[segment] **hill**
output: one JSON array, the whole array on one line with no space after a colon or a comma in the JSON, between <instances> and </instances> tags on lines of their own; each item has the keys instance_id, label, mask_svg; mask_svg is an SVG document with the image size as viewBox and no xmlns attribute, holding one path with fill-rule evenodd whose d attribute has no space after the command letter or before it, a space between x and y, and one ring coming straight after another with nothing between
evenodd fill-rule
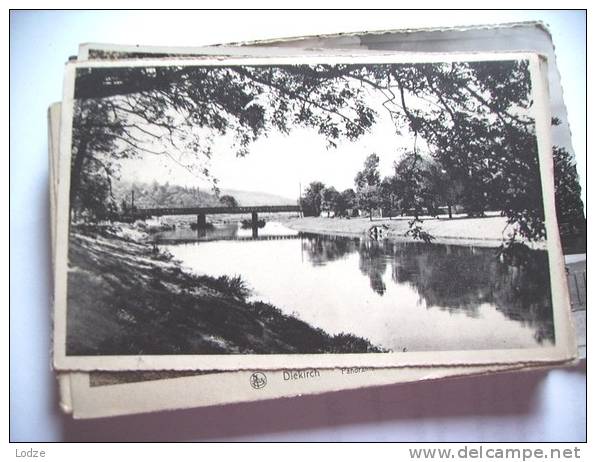
<instances>
[{"instance_id":1,"label":"hill","mask_svg":"<svg viewBox=\"0 0 596 462\"><path fill-rule=\"evenodd\" d=\"M124 200L129 207L131 205L132 191L134 191L134 202L135 206L141 208L164 207L214 206L220 205L219 199L210 191L192 187L186 187L167 183L163 184L155 182L151 183L127 182L119 182L114 184L112 190L114 198L119 207L121 208Z\"/></svg>"},{"instance_id":2,"label":"hill","mask_svg":"<svg viewBox=\"0 0 596 462\"><path fill-rule=\"evenodd\" d=\"M119 181L112 186L112 192L116 203L121 209L123 202L130 208L133 190L135 207L142 208L167 207L193 207L222 206L220 200L211 190L175 185L167 183L163 184L155 182L151 183L127 182ZM296 200L285 198L277 195L261 192L225 189L220 192L219 196L232 195L240 206L268 205L287 205L296 203Z\"/></svg>"},{"instance_id":3,"label":"hill","mask_svg":"<svg viewBox=\"0 0 596 462\"><path fill-rule=\"evenodd\" d=\"M267 205L292 205L297 203L297 198L292 199L273 194L253 191L245 191L229 189L221 189L221 195L231 195L236 199L239 205L244 206Z\"/></svg>"}]
</instances>

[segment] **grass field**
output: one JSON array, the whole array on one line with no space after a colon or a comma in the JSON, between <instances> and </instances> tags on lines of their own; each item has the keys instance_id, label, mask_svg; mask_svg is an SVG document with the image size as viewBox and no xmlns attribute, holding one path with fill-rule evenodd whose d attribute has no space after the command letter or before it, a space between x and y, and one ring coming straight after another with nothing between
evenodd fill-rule
<instances>
[{"instance_id":1,"label":"grass field","mask_svg":"<svg viewBox=\"0 0 596 462\"><path fill-rule=\"evenodd\" d=\"M470 218L463 216L456 216L452 219L445 217L422 217L422 228L434 237L433 243L460 244L494 247L501 245L510 228L506 228L506 218L495 214L480 218ZM302 218L288 217L283 219L283 223L287 226L298 231L329 234L348 235L365 235L372 226L386 226L388 237L395 239L402 239L411 240L412 238L405 236L411 217L385 218L375 218L371 220L365 217L349 218L306 217ZM531 248L545 248L545 241L537 243L532 243Z\"/></svg>"}]
</instances>

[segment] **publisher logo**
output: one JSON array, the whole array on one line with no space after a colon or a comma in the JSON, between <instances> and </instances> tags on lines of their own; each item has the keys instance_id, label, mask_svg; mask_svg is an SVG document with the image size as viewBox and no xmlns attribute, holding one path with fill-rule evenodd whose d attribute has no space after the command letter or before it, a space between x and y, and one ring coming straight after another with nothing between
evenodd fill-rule
<instances>
[{"instance_id":1,"label":"publisher logo","mask_svg":"<svg viewBox=\"0 0 596 462\"><path fill-rule=\"evenodd\" d=\"M250 385L255 389L260 389L265 387L267 383L267 379L265 374L261 372L254 372L250 377Z\"/></svg>"}]
</instances>

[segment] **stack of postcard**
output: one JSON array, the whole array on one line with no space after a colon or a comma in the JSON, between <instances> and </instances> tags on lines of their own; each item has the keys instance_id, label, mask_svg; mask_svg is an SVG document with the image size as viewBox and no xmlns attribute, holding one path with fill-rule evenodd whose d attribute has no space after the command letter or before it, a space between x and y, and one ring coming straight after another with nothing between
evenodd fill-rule
<instances>
[{"instance_id":1,"label":"stack of postcard","mask_svg":"<svg viewBox=\"0 0 596 462\"><path fill-rule=\"evenodd\" d=\"M460 29L370 32L196 48L182 48L87 44L66 65L63 101L49 108L50 179L54 268L54 366L59 378L62 409L79 419L279 398L390 384L573 364L585 351L585 219L565 108L550 35L543 25L531 23Z\"/></svg>"}]
</instances>

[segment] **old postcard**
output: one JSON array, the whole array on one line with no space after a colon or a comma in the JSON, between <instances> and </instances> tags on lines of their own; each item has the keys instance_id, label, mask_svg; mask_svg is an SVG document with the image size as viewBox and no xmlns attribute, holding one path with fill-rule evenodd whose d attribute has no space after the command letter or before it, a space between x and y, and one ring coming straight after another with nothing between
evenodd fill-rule
<instances>
[{"instance_id":1,"label":"old postcard","mask_svg":"<svg viewBox=\"0 0 596 462\"><path fill-rule=\"evenodd\" d=\"M403 31L392 31L384 34L374 33L362 33L357 37L353 37L357 34L352 34L349 37L350 44L346 43L347 34L340 37L332 37L334 36L318 37L315 39L320 46L359 46L373 47L377 45L385 47L389 46L394 47L397 45L401 47L413 46L411 40L410 33L407 34ZM581 312L585 314L585 300L583 300L585 293L585 287L581 291L582 280L583 276L585 280L585 272L577 271L578 262L573 261L566 267L569 271L568 278L573 278L569 283L571 294L574 315L578 315L578 307L583 308ZM155 398L155 394L145 396L146 403L144 403L139 408L144 408L149 407L153 410L158 410L174 408L177 407L173 403L177 400L173 397L177 394L173 386L171 397L168 393L170 381L177 381L177 378L157 381L161 384L157 393L159 397L157 404ZM524 39L524 49L528 51L527 45L529 41L535 44L537 43L532 41L532 34L536 35L537 30L531 31L521 29L532 29L531 25L522 24L524 25L509 25L504 32L502 26L492 41L493 43L497 38L501 39L508 48L520 41L518 35L522 34ZM135 406L128 410L124 400L119 399L119 393L110 394L104 389L100 395L102 400L109 396L109 405L106 407L98 406L95 402L96 410L100 416L108 416L113 411L118 414L134 412L141 412L134 410ZM459 30L449 31L445 31L446 34L441 41L441 49L450 44L450 39L457 46L461 46L462 40L450 36L460 34L468 35L473 34L480 34L485 36L491 32L485 28L478 28L478 30L467 30L463 31ZM87 397L78 399L79 403L79 410L81 402L89 402L86 394L97 387L100 381L91 379L91 388L89 385L89 378L84 380L78 379L75 394L80 393ZM135 393L138 397L138 393L142 393L142 389L135 389L136 382L131 381L131 374L126 372L111 373L112 377L125 376L127 380L123 380L117 387L121 387L124 382L129 388L126 393ZM445 375L455 375L457 370L465 370L471 374L475 367L462 367L458 368L453 367L449 368L433 368L433 378L442 377L441 369L445 370ZM105 59L108 55L110 58L121 57L133 57L125 53L120 52L129 52L132 47L118 46L120 47L112 47L109 54L103 53L102 58ZM165 48L162 47L157 50L152 47L134 47L134 50L141 52L146 56L150 53L162 53L166 52L173 53L179 53L179 49ZM430 30L417 31L416 35L420 35L422 43L426 39L436 47L437 42L433 39L433 35L440 34L440 31ZM556 103L555 98L551 92L551 105L557 116L562 120L561 127L567 127L566 114L560 114L560 108ZM556 68L550 67L549 72L551 81L555 81L557 86L555 93L560 93L560 84L558 77L554 78L552 76L557 74ZM396 373L396 381L406 381L413 376L412 369L406 369L406 373L401 375ZM473 40L473 46L484 46L487 42L486 37L476 37L483 40ZM245 373L238 373L238 387L245 386ZM371 385L379 381L375 379L376 371L371 371L366 376L371 378ZM200 49L185 49L182 54L201 53ZM348 385L350 376L340 376L338 380ZM298 39L293 39L293 43L297 40L310 43L314 38L309 37ZM110 381L103 380L102 384L106 387L111 387L110 383L116 383L117 381L108 382ZM256 394L254 394L246 400L262 399ZM135 380L145 380L144 375L137 374ZM562 233L563 242L569 241L569 236ZM585 345L585 334L582 341L578 340L578 344ZM272 371L260 371L267 375L276 373ZM266 50L264 47L257 48L261 52L260 56L263 56L262 52ZM81 417L81 414L75 410L74 417ZM555 178L561 173L555 168ZM203 400L203 404L194 404L197 405L209 405L208 402ZM203 375L198 380L204 380L208 375ZM400 40L405 34L409 40ZM242 52L236 51L240 55L244 55L246 48ZM553 127L553 131L560 130L560 127ZM327 370L318 370L327 375ZM548 50L537 48L537 50L547 52ZM317 392L310 389L305 393ZM212 386L207 381L204 386ZM194 405L190 403L184 407L190 407ZM90 407L94 406L92 397ZM420 379L425 374L421 371ZM193 381L189 386L196 386ZM70 391L70 381L68 381L68 388ZM103 48L107 47L111 47L107 45L102 45ZM418 48L420 43L415 42ZM390 36L393 41L389 40L388 35ZM208 49L208 54L213 53ZM557 139L557 133L553 133ZM583 264L585 269L585 258ZM559 208L559 201L556 206ZM571 207L566 210L573 210ZM563 225L568 225L568 223L563 223ZM158 382L154 382L156 387ZM226 54L230 52L225 50ZM585 347L583 350L585 356ZM367 386L361 384L358 386ZM527 32L531 32L529 36ZM373 40L369 40L372 36ZM560 144L559 140L556 144ZM492 370L497 366L493 366ZM139 400L143 402L143 398ZM97 59L97 54L94 59ZM572 266L571 270L568 269Z\"/></svg>"},{"instance_id":2,"label":"old postcard","mask_svg":"<svg viewBox=\"0 0 596 462\"><path fill-rule=\"evenodd\" d=\"M129 45L98 43L86 43L79 46L77 62L101 60L136 60L162 58L190 58L202 56L215 58L220 57L233 56L237 58L264 58L269 59L273 57L279 58L299 56L303 57L310 56L326 56L335 57L344 56L349 57L370 55L366 50L345 50L339 49L327 50L319 48L312 48L308 49L285 47L242 46L244 47L222 45L198 47L170 47ZM397 52L390 50L379 50L373 54L379 56L396 56Z\"/></svg>"},{"instance_id":3,"label":"old postcard","mask_svg":"<svg viewBox=\"0 0 596 462\"><path fill-rule=\"evenodd\" d=\"M79 46L79 60L96 59L120 59L149 57L218 55L223 56L251 56L256 57L340 53L376 54L384 52L431 52L435 53L490 52L535 52L546 56L549 63L548 70L550 108L554 123L551 127L551 135L555 148L553 152L555 183L555 201L560 235L564 254L583 256L580 260L585 262L586 246L586 223L582 197L582 185L576 169L576 163L586 156L576 159L569 126L553 40L547 25L539 21L455 27L351 32L313 36L292 37L201 47L148 46L98 43L86 43ZM583 285L574 283L572 289L585 292Z\"/></svg>"},{"instance_id":4,"label":"old postcard","mask_svg":"<svg viewBox=\"0 0 596 462\"><path fill-rule=\"evenodd\" d=\"M555 148L553 152L556 207L560 237L565 257L567 277L579 354L582 359L586 356L586 241L585 217L581 194L582 188L576 168L576 157L571 135L554 46L548 26L540 22L522 22L465 27L406 30L366 31L316 36L292 37L243 43L238 46L223 45L203 47L167 47L95 43L82 44L79 49L79 59L123 59L135 57L223 55L260 57L293 54L298 56L326 51L328 53L342 52L377 53L382 51L419 52L501 52L514 51L535 52L545 55L549 63L548 70L550 108L554 123L551 127L551 136Z\"/></svg>"},{"instance_id":5,"label":"old postcard","mask_svg":"<svg viewBox=\"0 0 596 462\"><path fill-rule=\"evenodd\" d=\"M554 213L548 99L539 57L531 54L479 55L438 56L277 59L120 61L69 65L64 106L59 198L58 223L56 291L55 362L58 369L230 369L434 365L565 361L576 354L568 318L568 299ZM455 191L440 191L442 182L454 186Z\"/></svg>"},{"instance_id":6,"label":"old postcard","mask_svg":"<svg viewBox=\"0 0 596 462\"><path fill-rule=\"evenodd\" d=\"M202 47L180 47L87 43L79 46L79 60L98 59L120 59L150 57L218 55L223 56L250 56L254 57L344 53L375 54L386 52L460 53L465 52L535 52L547 57L550 107L554 123L551 127L551 134L554 146L555 203L564 255L586 254L586 242L585 216L581 195L582 188L576 168L576 158L570 130L553 41L548 26L541 22L525 22L456 27L354 32L313 36L293 37Z\"/></svg>"},{"instance_id":7,"label":"old postcard","mask_svg":"<svg viewBox=\"0 0 596 462\"><path fill-rule=\"evenodd\" d=\"M199 371L127 371L105 372L58 372L58 378L61 409L75 418L94 418L234 403L322 393L355 388L476 375L507 371L515 371L531 369L541 366L521 365L491 365L487 366L472 366L389 368L380 369L360 368L294 370L277 371L273 370L203 373ZM51 218L56 212L56 192L59 178L55 175L59 159L59 131L61 103L51 105L48 113L49 131L49 177ZM190 395L180 393L180 386L197 392ZM209 390L219 390L222 383L226 384L224 392L214 394ZM52 229L52 260L54 253L55 231ZM267 388L266 392L251 391ZM52 217L52 226L56 225Z\"/></svg>"},{"instance_id":8,"label":"old postcard","mask_svg":"<svg viewBox=\"0 0 596 462\"><path fill-rule=\"evenodd\" d=\"M185 371L187 376L155 379L166 375L157 370L152 378L126 380L131 373L122 371L110 372L68 373L72 404L73 418L84 419L229 404L299 396L401 383L428 381L444 378L486 374L526 369L517 365L503 366L488 366L407 368L373 369L369 368L307 369L296 370L246 371L199 374L192 371ZM174 371L179 374L184 371Z\"/></svg>"}]
</instances>

